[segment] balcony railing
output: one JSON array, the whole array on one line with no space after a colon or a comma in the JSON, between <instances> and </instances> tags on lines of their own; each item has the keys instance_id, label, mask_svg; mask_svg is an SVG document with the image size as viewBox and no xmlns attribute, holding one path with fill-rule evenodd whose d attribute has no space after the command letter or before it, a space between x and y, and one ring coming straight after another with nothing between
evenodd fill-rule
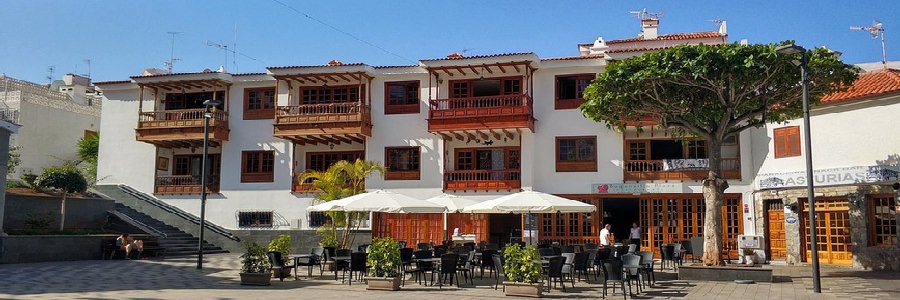
<instances>
[{"instance_id":1,"label":"balcony railing","mask_svg":"<svg viewBox=\"0 0 900 300\"><path fill-rule=\"evenodd\" d=\"M504 190L519 189L521 186L521 170L448 170L445 174L445 184L447 190Z\"/></svg>"},{"instance_id":2,"label":"balcony railing","mask_svg":"<svg viewBox=\"0 0 900 300\"><path fill-rule=\"evenodd\" d=\"M14 124L19 124L19 111L14 109L10 109L12 110L0 110L0 119L7 121Z\"/></svg>"},{"instance_id":3,"label":"balcony railing","mask_svg":"<svg viewBox=\"0 0 900 300\"><path fill-rule=\"evenodd\" d=\"M481 117L514 115L531 114L532 108L531 97L526 94L518 94L514 95L505 95L473 97L430 100L430 118L452 118Z\"/></svg>"},{"instance_id":4,"label":"balcony railing","mask_svg":"<svg viewBox=\"0 0 900 300\"><path fill-rule=\"evenodd\" d=\"M171 176L157 176L155 184L156 185L155 192L158 194L201 194L201 179L199 176L187 175L173 175ZM212 193L217 193L219 188L218 180L219 180L218 176L211 176L207 185L207 192Z\"/></svg>"},{"instance_id":5,"label":"balcony railing","mask_svg":"<svg viewBox=\"0 0 900 300\"><path fill-rule=\"evenodd\" d=\"M276 111L276 115L280 124L289 123L307 123L330 122L352 122L368 120L369 112L368 106L363 105L357 102L349 102L347 103L315 104L310 104L286 106L279 106Z\"/></svg>"},{"instance_id":6,"label":"balcony railing","mask_svg":"<svg viewBox=\"0 0 900 300\"><path fill-rule=\"evenodd\" d=\"M700 180L708 177L708 167L688 167L666 168L664 160L626 160L624 166L624 180ZM726 179L740 179L740 158L725 158L721 160L722 177Z\"/></svg>"},{"instance_id":7,"label":"balcony railing","mask_svg":"<svg viewBox=\"0 0 900 300\"><path fill-rule=\"evenodd\" d=\"M146 122L177 121L203 121L205 110L202 108L198 109L192 109L170 110L159 111L143 112L140 115L139 119L143 128ZM211 121L227 121L228 115L226 111L220 110L211 111L212 117ZM192 126L202 126L202 123L198 125L189 125ZM158 123L149 123L153 125Z\"/></svg>"}]
</instances>

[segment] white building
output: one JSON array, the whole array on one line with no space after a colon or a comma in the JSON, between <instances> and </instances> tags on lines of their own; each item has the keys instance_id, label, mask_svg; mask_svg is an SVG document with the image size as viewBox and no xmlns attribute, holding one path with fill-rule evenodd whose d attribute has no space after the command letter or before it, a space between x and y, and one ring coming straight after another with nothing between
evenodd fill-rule
<instances>
[{"instance_id":1,"label":"white building","mask_svg":"<svg viewBox=\"0 0 900 300\"><path fill-rule=\"evenodd\" d=\"M0 110L22 126L11 138L10 147L17 147L21 161L17 168L7 176L18 180L22 174L40 174L45 167L58 165L65 161L77 160L77 142L86 135L98 134L100 126L100 115L101 105L100 98L96 94L89 78L71 74L67 74L49 86L37 84L0 75Z\"/></svg>"},{"instance_id":2,"label":"white building","mask_svg":"<svg viewBox=\"0 0 900 300\"><path fill-rule=\"evenodd\" d=\"M273 229L307 229L321 224L321 218L304 210L313 201L307 185L294 183L296 174L308 169L323 169L336 160L359 158L381 162L390 171L366 180L368 189L387 189L423 199L446 192L484 200L526 189L558 194L599 206L596 214L545 214L536 218L540 240L573 243L596 242L600 224L611 223L619 239L625 238L631 222L640 222L646 229L644 247L700 236L704 211L699 179L706 177L702 167L688 168L677 166L702 164L707 152L703 141L683 143L670 137L665 130L649 130L640 135L631 129L621 134L583 117L577 108L584 88L611 60L685 43L726 43L725 24L718 31L657 35L658 19L644 20L642 36L623 40L602 40L578 46L579 56L542 59L532 52L473 56L452 54L445 58L423 60L412 66L373 66L332 61L326 65L269 67L265 73L237 74L210 72L134 76L129 80L97 83L105 97L99 170L100 184L124 184L198 215L202 100L216 98L226 102L215 110L211 132L213 146L208 220L233 230L263 227ZM723 214L726 236L732 246L737 234L754 231L752 169L752 138L746 132L723 147L727 159L725 176L731 181ZM376 215L371 226L375 235L391 235L408 242L441 240L440 215ZM522 218L509 215L453 215L449 227L477 235L479 240L504 243L521 236Z\"/></svg>"}]
</instances>

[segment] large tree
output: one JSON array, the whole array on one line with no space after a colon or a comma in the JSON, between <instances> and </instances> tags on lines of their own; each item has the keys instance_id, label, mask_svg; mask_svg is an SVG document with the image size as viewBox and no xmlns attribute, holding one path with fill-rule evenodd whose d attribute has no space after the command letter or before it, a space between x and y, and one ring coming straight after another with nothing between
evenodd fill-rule
<instances>
[{"instance_id":1,"label":"large tree","mask_svg":"<svg viewBox=\"0 0 900 300\"><path fill-rule=\"evenodd\" d=\"M772 122L782 122L800 117L802 113L800 69L795 63L801 59L800 54L784 55L776 53L777 46L792 43L787 41L777 44L741 45L736 43L719 45L683 45L611 63L585 90L584 97L587 101L580 107L585 116L621 131L631 122L653 120L660 126L671 129L679 137L693 137L705 140L708 146L709 173L702 183L706 209L704 225L704 249L703 264L708 265L721 265L720 254L722 247L722 221L721 214L723 195L729 184L721 177L721 145L727 136ZM856 68L843 63L833 51L823 48L809 50L809 95L811 103L817 103L822 95L842 90L856 79Z\"/></svg>"}]
</instances>

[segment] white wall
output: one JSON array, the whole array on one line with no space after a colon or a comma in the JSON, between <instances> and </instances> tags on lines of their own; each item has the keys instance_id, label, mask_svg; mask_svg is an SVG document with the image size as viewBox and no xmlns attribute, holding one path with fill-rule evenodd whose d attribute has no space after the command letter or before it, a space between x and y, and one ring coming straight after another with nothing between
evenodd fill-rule
<instances>
[{"instance_id":1,"label":"white wall","mask_svg":"<svg viewBox=\"0 0 900 300\"><path fill-rule=\"evenodd\" d=\"M85 130L99 131L100 125L100 116L73 112L59 108L42 105L23 100L18 103L20 128L18 133L13 136L11 146L19 148L21 162L13 175L17 178L25 173L40 174L44 168L61 164L62 162L78 160L77 151L77 143L84 135Z\"/></svg>"}]
</instances>

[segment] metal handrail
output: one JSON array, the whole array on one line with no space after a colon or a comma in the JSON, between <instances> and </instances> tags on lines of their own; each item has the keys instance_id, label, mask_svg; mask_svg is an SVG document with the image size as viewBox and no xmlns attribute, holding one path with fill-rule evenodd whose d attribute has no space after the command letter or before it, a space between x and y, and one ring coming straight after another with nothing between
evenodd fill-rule
<instances>
[{"instance_id":1,"label":"metal handrail","mask_svg":"<svg viewBox=\"0 0 900 300\"><path fill-rule=\"evenodd\" d=\"M114 212L117 216L121 218L125 218L129 221L133 222L152 231L157 234L162 236L163 238L167 238L167 234L155 228L137 220L123 213L115 212Z\"/></svg>"}]
</instances>

